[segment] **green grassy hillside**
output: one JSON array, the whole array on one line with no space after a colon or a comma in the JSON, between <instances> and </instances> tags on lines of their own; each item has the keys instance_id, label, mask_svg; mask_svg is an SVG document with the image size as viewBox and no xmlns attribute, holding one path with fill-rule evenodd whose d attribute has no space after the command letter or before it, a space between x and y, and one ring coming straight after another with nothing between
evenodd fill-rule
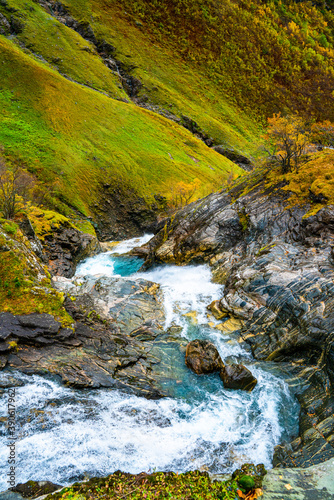
<instances>
[{"instance_id":1,"label":"green grassy hillside","mask_svg":"<svg viewBox=\"0 0 334 500\"><path fill-rule=\"evenodd\" d=\"M20 160L41 179L47 181L57 181L58 190L63 199L87 215L90 205L98 200L100 184L116 179L135 188L138 195L150 197L155 193L168 194L172 182L181 180L188 181L198 178L206 188L218 186L233 168L233 164L207 147L182 127L160 116L131 104L111 99L103 94L69 81L50 68L26 54L11 42L4 38L0 39L2 79L2 87L0 95L1 115L0 140L6 155Z\"/></svg>"},{"instance_id":2,"label":"green grassy hillside","mask_svg":"<svg viewBox=\"0 0 334 500\"><path fill-rule=\"evenodd\" d=\"M105 65L94 45L51 15L51 10L43 7L34 1L9 0L0 4L0 12L12 25L3 28L0 38L0 58L2 82L0 96L1 115L0 140L4 156L11 161L22 163L42 181L55 186L56 195L65 205L58 204L58 209L66 212L67 204L86 215L90 215L92 206L98 204L102 183L118 183L129 188L149 202L159 193L168 197L174 184L180 181L189 183L197 178L201 182L197 197L220 187L233 170L237 174L241 172L234 164L209 148L179 124L132 103L123 88L120 76ZM169 53L163 53L139 30L120 18L107 30L110 11L92 13L89 2L80 5L74 2L77 10L72 13L85 27L89 19L98 39L113 44L116 32L119 59L132 57L141 65L150 64L144 71L152 83L163 89L159 94L159 102L177 115L184 113L199 121L201 126L219 142L224 141L230 145L248 150L257 134L257 128L251 120L239 113L225 101L219 102L213 88L205 81L209 92L204 96L197 72L188 68L177 56L173 62Z\"/></svg>"},{"instance_id":3,"label":"green grassy hillside","mask_svg":"<svg viewBox=\"0 0 334 500\"><path fill-rule=\"evenodd\" d=\"M233 163L216 153L181 125L186 125L211 142L234 148L248 156L256 154L259 137L267 116L278 110L297 110L315 119L334 118L332 90L334 86L333 14L307 2L259 1L170 0L163 2L152 0L24 0L1 0L0 5L0 64L1 71L0 114L0 145L7 160L21 163L46 184L53 184L59 209L66 213L69 206L91 216L93 206L99 205L101 186L106 183L119 184L151 203L155 194L169 195L175 183L181 181L189 183L198 177L201 187L195 195L200 196L221 186L232 170L238 175L241 171ZM129 83L137 88L129 93Z\"/></svg>"}]
</instances>

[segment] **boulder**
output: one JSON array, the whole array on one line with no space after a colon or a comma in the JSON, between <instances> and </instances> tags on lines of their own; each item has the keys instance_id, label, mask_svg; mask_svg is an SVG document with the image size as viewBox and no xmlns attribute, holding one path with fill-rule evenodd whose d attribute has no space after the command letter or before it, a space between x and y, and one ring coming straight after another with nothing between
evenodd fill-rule
<instances>
[{"instance_id":1,"label":"boulder","mask_svg":"<svg viewBox=\"0 0 334 500\"><path fill-rule=\"evenodd\" d=\"M186 366L197 374L213 373L221 370L223 366L223 363L217 349L210 341L202 340L194 340L187 345L186 352L185 360Z\"/></svg>"},{"instance_id":2,"label":"boulder","mask_svg":"<svg viewBox=\"0 0 334 500\"><path fill-rule=\"evenodd\" d=\"M253 390L257 383L257 380L252 374L244 365L238 364L230 364L223 367L220 372L220 377L222 380L225 388L232 389L237 389L249 391Z\"/></svg>"}]
</instances>

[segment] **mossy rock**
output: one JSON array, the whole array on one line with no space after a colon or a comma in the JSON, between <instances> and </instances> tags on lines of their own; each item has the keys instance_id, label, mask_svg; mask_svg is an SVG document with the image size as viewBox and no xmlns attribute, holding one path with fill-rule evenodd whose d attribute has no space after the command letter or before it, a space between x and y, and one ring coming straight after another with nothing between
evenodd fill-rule
<instances>
[{"instance_id":1,"label":"mossy rock","mask_svg":"<svg viewBox=\"0 0 334 500\"><path fill-rule=\"evenodd\" d=\"M31 480L23 484L19 484L12 490L19 493L25 498L35 498L42 495L46 495L58 490L63 486L55 484L49 481L35 481Z\"/></svg>"},{"instance_id":2,"label":"mossy rock","mask_svg":"<svg viewBox=\"0 0 334 500\"><path fill-rule=\"evenodd\" d=\"M113 474L104 478L93 478L86 482L74 484L53 495L49 495L46 500L89 500L93 498L96 500L110 498L125 497L130 500L140 500L145 497L148 500L162 500L166 498L172 498L175 500L234 500L236 497L237 483L234 481L212 481L206 472L196 471L191 471L186 473L176 474L172 472L157 472L152 474L142 473L134 475L117 471ZM119 497L120 492L123 494Z\"/></svg>"},{"instance_id":3,"label":"mossy rock","mask_svg":"<svg viewBox=\"0 0 334 500\"><path fill-rule=\"evenodd\" d=\"M253 477L251 476L245 475L238 479L238 483L240 486L241 487L247 491L255 487L255 482Z\"/></svg>"},{"instance_id":4,"label":"mossy rock","mask_svg":"<svg viewBox=\"0 0 334 500\"><path fill-rule=\"evenodd\" d=\"M248 488L261 488L262 486L263 479L267 472L263 464L256 465L247 463L241 466L241 468L233 472L232 478L237 481L242 488L247 489L247 484L250 483L249 479L251 479L254 484Z\"/></svg>"}]
</instances>

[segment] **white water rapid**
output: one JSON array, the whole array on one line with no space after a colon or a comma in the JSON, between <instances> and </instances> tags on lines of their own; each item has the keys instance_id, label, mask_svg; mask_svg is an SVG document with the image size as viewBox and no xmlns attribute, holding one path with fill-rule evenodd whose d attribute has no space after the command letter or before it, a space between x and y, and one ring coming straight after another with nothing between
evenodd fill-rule
<instances>
[{"instance_id":1,"label":"white water rapid","mask_svg":"<svg viewBox=\"0 0 334 500\"><path fill-rule=\"evenodd\" d=\"M57 380L38 376L13 375L24 384L16 389L16 407L18 418L17 465L17 482L24 482L30 479L51 481L65 484L85 476L106 475L118 470L135 473L143 471L170 470L181 472L193 469L200 469L215 472L227 472L246 462L263 463L270 468L274 447L283 439L296 434L298 430L298 405L290 393L283 376L274 365L255 363L248 352L244 351L233 336L224 334L208 323L206 305L221 296L221 286L211 282L210 269L206 266L160 266L146 272L135 272L141 266L136 259L115 256L120 255L148 240L149 236L121 243L112 251L90 258L78 267L77 276L100 274L110 276L121 275L147 279L159 283L163 289L166 315L166 328L174 324L182 326L181 335L188 339L209 338L217 347L223 359L242 361L258 379L257 387L251 392L225 390L217 375L197 376L190 374L188 380L184 380L175 396L155 401L111 390L77 390L61 386ZM5 435L3 431L0 452L0 491L7 488L6 479L8 453ZM0 401L0 418L7 415L6 390ZM4 379L13 373L0 372L0 378Z\"/></svg>"}]
</instances>

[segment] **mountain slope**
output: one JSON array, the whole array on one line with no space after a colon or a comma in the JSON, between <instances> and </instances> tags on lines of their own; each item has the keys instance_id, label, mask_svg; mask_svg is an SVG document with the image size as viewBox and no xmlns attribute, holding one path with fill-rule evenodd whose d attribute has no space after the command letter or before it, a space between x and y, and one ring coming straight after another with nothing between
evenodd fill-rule
<instances>
[{"instance_id":1,"label":"mountain slope","mask_svg":"<svg viewBox=\"0 0 334 500\"><path fill-rule=\"evenodd\" d=\"M5 154L22 161L41 178L46 181L58 179L58 188L66 201L82 212L88 214L90 204L98 199L100 184L116 180L134 187L138 195L151 197L155 193L168 194L171 180L192 180L197 177L204 183L212 187L223 180L234 167L232 163L207 147L182 127L160 116L129 103L113 100L103 94L69 81L50 68L29 56L11 42L2 37L1 43L2 83L1 97L2 121L0 132L0 143L5 147Z\"/></svg>"},{"instance_id":2,"label":"mountain slope","mask_svg":"<svg viewBox=\"0 0 334 500\"><path fill-rule=\"evenodd\" d=\"M220 188L232 171L237 175L242 172L237 166L205 145L222 144L226 154L229 147L246 156L256 157L260 133L266 118L275 111L298 111L314 119L332 118L334 77L333 62L333 14L306 2L240 1L216 2L212 0L169 0L163 3L152 0L127 1L99 0L25 0L3 0L0 4L1 123L0 143L7 161L22 163L46 185L52 185L55 193L52 202L54 207L68 214L75 209L85 216L99 217L98 211L107 198L114 197L106 189L122 190L125 199L142 199L145 206L153 204L155 194L170 197L176 183L182 181L188 184L199 178L198 197Z\"/></svg>"}]
</instances>

